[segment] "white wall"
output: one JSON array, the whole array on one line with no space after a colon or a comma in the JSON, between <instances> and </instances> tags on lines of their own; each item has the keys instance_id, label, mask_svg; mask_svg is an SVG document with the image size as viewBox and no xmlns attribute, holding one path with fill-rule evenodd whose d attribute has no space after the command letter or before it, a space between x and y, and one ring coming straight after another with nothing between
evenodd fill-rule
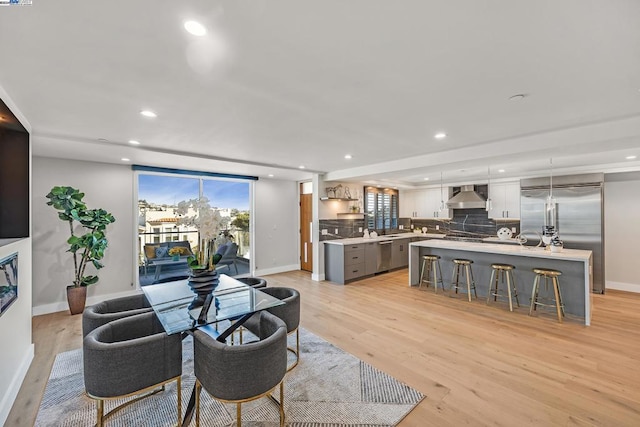
<instances>
[{"instance_id":1,"label":"white wall","mask_svg":"<svg viewBox=\"0 0 640 427\"><path fill-rule=\"evenodd\" d=\"M33 157L32 211L33 237L33 257L38 261L33 264L33 300L34 314L38 314L67 310L66 293L66 286L71 284L73 277L73 263L71 254L66 252L69 233L68 224L59 219L56 210L46 204L48 200L46 196L53 186L72 186L85 193L85 200L89 208L102 208L113 214L117 221L107 227L107 237L110 242L103 261L105 267L99 271L99 283L88 288L87 305L92 304L103 299L107 296L124 295L134 291L134 248L135 240L132 236L134 230L133 205L133 172L130 166L37 157Z\"/></svg>"},{"instance_id":2,"label":"white wall","mask_svg":"<svg viewBox=\"0 0 640 427\"><path fill-rule=\"evenodd\" d=\"M256 276L299 269L300 265L299 256L299 207L298 186L297 182L271 179L257 180L255 187L255 225L256 229L255 238L255 261L254 266Z\"/></svg>"},{"instance_id":3,"label":"white wall","mask_svg":"<svg viewBox=\"0 0 640 427\"><path fill-rule=\"evenodd\" d=\"M72 257L65 251L68 232L67 224L58 219L56 211L46 204L47 200L45 196L53 186L72 186L86 193L85 200L89 207L105 209L115 215L116 221L107 228L109 246L104 259L105 267L99 271L100 282L88 288L88 305L104 299L128 294L135 290L135 241L134 207L133 202L134 174L130 166L37 157L33 158L33 253L38 262L33 266L34 284L33 306L35 314L67 310L65 287L71 283L73 271ZM255 257L256 275L299 269L298 248L298 206L297 185L294 181L272 180L258 180L255 187Z\"/></svg>"},{"instance_id":4,"label":"white wall","mask_svg":"<svg viewBox=\"0 0 640 427\"><path fill-rule=\"evenodd\" d=\"M32 297L31 286L32 282L31 265L31 238L19 240L8 245L0 246L0 259L18 252L18 297L0 318L0 342L2 346L0 353L0 425L2 425L7 417L34 355L34 347L32 343L31 318L31 305Z\"/></svg>"},{"instance_id":5,"label":"white wall","mask_svg":"<svg viewBox=\"0 0 640 427\"><path fill-rule=\"evenodd\" d=\"M0 259L18 252L18 297L0 317L0 424L3 426L34 356L34 346L32 342L32 323L31 319L32 297L32 261L31 239L0 239ZM31 127L27 120L0 85L0 97L31 134Z\"/></svg>"},{"instance_id":6,"label":"white wall","mask_svg":"<svg viewBox=\"0 0 640 427\"><path fill-rule=\"evenodd\" d=\"M634 292L640 292L640 275L638 271L638 259L640 240L640 178L635 174L629 174L627 179L623 178L619 181L606 181L604 189L605 248L605 289L616 289Z\"/></svg>"}]
</instances>

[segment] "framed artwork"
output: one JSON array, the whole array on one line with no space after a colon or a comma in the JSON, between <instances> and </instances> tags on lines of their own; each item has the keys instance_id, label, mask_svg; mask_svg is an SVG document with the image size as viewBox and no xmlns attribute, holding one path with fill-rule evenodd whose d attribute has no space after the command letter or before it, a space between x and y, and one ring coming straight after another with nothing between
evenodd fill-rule
<instances>
[{"instance_id":1,"label":"framed artwork","mask_svg":"<svg viewBox=\"0 0 640 427\"><path fill-rule=\"evenodd\" d=\"M18 297L18 253L13 254L0 259L0 317Z\"/></svg>"}]
</instances>

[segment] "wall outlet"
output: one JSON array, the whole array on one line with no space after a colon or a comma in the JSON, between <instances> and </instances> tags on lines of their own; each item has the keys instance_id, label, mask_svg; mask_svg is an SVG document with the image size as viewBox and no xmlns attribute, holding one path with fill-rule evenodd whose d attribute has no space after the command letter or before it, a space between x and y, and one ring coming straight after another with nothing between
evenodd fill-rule
<instances>
[{"instance_id":1,"label":"wall outlet","mask_svg":"<svg viewBox=\"0 0 640 427\"><path fill-rule=\"evenodd\" d=\"M335 232L336 235L339 234L339 229L337 228L336 227Z\"/></svg>"},{"instance_id":2,"label":"wall outlet","mask_svg":"<svg viewBox=\"0 0 640 427\"><path fill-rule=\"evenodd\" d=\"M436 225L435 228L437 230L439 230L439 225Z\"/></svg>"},{"instance_id":3,"label":"wall outlet","mask_svg":"<svg viewBox=\"0 0 640 427\"><path fill-rule=\"evenodd\" d=\"M361 227L359 227L358 230L359 232L363 232L363 228Z\"/></svg>"},{"instance_id":4,"label":"wall outlet","mask_svg":"<svg viewBox=\"0 0 640 427\"><path fill-rule=\"evenodd\" d=\"M402 230L403 230L403 225L399 225L399 229Z\"/></svg>"},{"instance_id":5,"label":"wall outlet","mask_svg":"<svg viewBox=\"0 0 640 427\"><path fill-rule=\"evenodd\" d=\"M511 230L514 235L517 231L516 228L517 227L512 227Z\"/></svg>"},{"instance_id":6,"label":"wall outlet","mask_svg":"<svg viewBox=\"0 0 640 427\"><path fill-rule=\"evenodd\" d=\"M322 229L321 232L322 235L326 235L328 234L328 230L326 229Z\"/></svg>"}]
</instances>

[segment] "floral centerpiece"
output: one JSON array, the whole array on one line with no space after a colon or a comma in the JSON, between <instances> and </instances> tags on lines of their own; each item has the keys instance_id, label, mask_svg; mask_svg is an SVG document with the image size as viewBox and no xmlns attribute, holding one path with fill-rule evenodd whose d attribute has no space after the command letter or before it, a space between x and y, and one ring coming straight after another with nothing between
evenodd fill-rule
<instances>
[{"instance_id":1,"label":"floral centerpiece","mask_svg":"<svg viewBox=\"0 0 640 427\"><path fill-rule=\"evenodd\" d=\"M215 259L215 240L218 236L220 232L222 219L220 214L217 210L213 209L209 203L209 199L204 197L179 202L175 212L179 216L177 224L197 228L199 236L199 243L196 255L189 258L189 266L193 269L207 270L212 271L215 267L215 263L220 259Z\"/></svg>"}]
</instances>

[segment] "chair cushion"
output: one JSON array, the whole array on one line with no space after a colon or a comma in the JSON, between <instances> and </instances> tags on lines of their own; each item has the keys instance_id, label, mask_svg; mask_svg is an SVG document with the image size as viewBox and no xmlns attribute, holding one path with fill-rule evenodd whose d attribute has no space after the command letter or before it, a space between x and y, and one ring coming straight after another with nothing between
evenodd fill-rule
<instances>
[{"instance_id":1,"label":"chair cushion","mask_svg":"<svg viewBox=\"0 0 640 427\"><path fill-rule=\"evenodd\" d=\"M168 255L168 247L164 246L160 246L156 248L155 249L155 257L158 258L167 257Z\"/></svg>"},{"instance_id":2,"label":"chair cushion","mask_svg":"<svg viewBox=\"0 0 640 427\"><path fill-rule=\"evenodd\" d=\"M161 245L151 244L146 244L144 247L145 255L147 259L152 259L156 257L156 249Z\"/></svg>"}]
</instances>

